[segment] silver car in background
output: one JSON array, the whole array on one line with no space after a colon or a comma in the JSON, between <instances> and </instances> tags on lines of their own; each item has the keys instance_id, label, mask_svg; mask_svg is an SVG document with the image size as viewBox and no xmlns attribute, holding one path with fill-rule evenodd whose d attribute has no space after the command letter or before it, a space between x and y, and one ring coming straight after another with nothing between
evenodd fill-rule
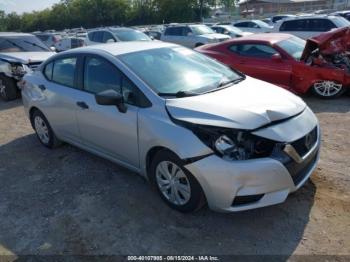
<instances>
[{"instance_id":1,"label":"silver car in background","mask_svg":"<svg viewBox=\"0 0 350 262\"><path fill-rule=\"evenodd\" d=\"M223 34L217 33L209 27L203 24L191 24L189 25L181 24L179 25L172 25L166 28L162 34L160 40L165 42L169 42L182 45L190 48L194 48L203 45L213 43L221 42L230 39L230 36Z\"/></svg>"},{"instance_id":2,"label":"silver car in background","mask_svg":"<svg viewBox=\"0 0 350 262\"><path fill-rule=\"evenodd\" d=\"M319 157L320 133L318 121L312 112L300 98L279 87L242 75L215 61L191 50L177 45L159 42L130 42L86 47L61 53L47 60L38 71L26 75L22 94L25 110L41 143L51 149L64 141L120 164L146 177L169 206L182 212L194 211L207 203L212 210L230 212L251 209L284 202L289 194L302 186L307 180L315 168Z\"/></svg>"}]
</instances>

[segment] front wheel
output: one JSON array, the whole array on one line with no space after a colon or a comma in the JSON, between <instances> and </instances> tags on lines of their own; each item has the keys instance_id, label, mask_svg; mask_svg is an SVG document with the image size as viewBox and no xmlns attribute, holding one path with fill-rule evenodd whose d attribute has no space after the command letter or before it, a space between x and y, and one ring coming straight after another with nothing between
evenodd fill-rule
<instances>
[{"instance_id":1,"label":"front wheel","mask_svg":"<svg viewBox=\"0 0 350 262\"><path fill-rule=\"evenodd\" d=\"M153 183L162 199L172 208L185 213L194 211L200 209L205 202L205 198L201 186L191 173L184 168L181 159L177 157L174 153L167 151L160 151L154 158L151 164L150 173L151 182Z\"/></svg>"},{"instance_id":2,"label":"front wheel","mask_svg":"<svg viewBox=\"0 0 350 262\"><path fill-rule=\"evenodd\" d=\"M323 80L324 81L319 81L313 84L312 89L313 93L319 97L324 98L331 99L329 98L334 98L339 96L345 92L345 89L343 85L339 83L333 81Z\"/></svg>"}]
</instances>

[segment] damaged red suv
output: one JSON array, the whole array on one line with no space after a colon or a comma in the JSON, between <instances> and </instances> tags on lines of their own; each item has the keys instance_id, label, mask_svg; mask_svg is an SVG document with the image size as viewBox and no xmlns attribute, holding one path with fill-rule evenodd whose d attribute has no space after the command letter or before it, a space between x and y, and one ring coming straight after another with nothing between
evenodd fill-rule
<instances>
[{"instance_id":1,"label":"damaged red suv","mask_svg":"<svg viewBox=\"0 0 350 262\"><path fill-rule=\"evenodd\" d=\"M216 59L233 68L239 70L248 75L283 87L293 92L302 94L307 92L311 89L317 96L324 98L333 98L339 96L345 92L350 85L350 28L342 28L322 34L305 41L292 35L286 34L256 34L245 37L232 39L221 43L202 46L195 50Z\"/></svg>"}]
</instances>

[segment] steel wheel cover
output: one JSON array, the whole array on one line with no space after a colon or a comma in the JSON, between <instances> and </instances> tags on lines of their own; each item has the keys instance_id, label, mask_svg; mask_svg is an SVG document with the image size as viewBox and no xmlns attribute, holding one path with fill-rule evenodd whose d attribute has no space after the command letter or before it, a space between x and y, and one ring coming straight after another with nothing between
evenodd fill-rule
<instances>
[{"instance_id":1,"label":"steel wheel cover","mask_svg":"<svg viewBox=\"0 0 350 262\"><path fill-rule=\"evenodd\" d=\"M331 97L338 94L342 89L342 84L337 84L336 82L330 81L322 81L314 84L314 88L315 92L321 96L327 97Z\"/></svg>"},{"instance_id":2,"label":"steel wheel cover","mask_svg":"<svg viewBox=\"0 0 350 262\"><path fill-rule=\"evenodd\" d=\"M42 143L47 144L49 143L50 137L48 128L45 122L40 116L36 116L34 120L34 124L36 132L38 136Z\"/></svg>"},{"instance_id":3,"label":"steel wheel cover","mask_svg":"<svg viewBox=\"0 0 350 262\"><path fill-rule=\"evenodd\" d=\"M191 196L191 189L189 181L187 177L184 173L183 170L174 163L169 161L162 161L157 165L156 170L156 179L157 185L160 191L166 199L170 202L175 205L184 205L190 200Z\"/></svg>"}]
</instances>

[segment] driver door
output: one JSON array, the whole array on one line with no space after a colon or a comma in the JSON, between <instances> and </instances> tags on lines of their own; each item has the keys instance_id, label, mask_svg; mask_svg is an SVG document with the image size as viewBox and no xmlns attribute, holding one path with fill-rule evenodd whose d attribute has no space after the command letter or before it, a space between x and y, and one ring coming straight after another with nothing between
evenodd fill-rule
<instances>
[{"instance_id":1,"label":"driver door","mask_svg":"<svg viewBox=\"0 0 350 262\"><path fill-rule=\"evenodd\" d=\"M129 98L128 94L132 93L136 87L118 70L116 66L100 56L87 56L84 61L83 78L83 83L84 91L78 102L77 118L83 144L91 150L101 154L106 157L118 160L135 167L139 167L138 142L138 133L137 129L138 113L139 108L133 105L133 101ZM95 99L95 94L110 89L125 94L125 101L127 104L127 110L124 114L118 110L116 106L98 105Z\"/></svg>"}]
</instances>

